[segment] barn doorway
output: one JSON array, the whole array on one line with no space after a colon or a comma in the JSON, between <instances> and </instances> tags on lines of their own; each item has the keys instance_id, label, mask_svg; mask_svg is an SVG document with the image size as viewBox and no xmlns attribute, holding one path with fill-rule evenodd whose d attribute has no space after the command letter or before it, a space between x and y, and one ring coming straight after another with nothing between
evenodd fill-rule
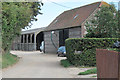
<instances>
[{"instance_id":1,"label":"barn doorway","mask_svg":"<svg viewBox=\"0 0 120 80\"><path fill-rule=\"evenodd\" d=\"M42 41L44 41L44 36L43 32L41 32L37 34L36 39L36 50L40 50L40 46Z\"/></svg>"},{"instance_id":2,"label":"barn doorway","mask_svg":"<svg viewBox=\"0 0 120 80\"><path fill-rule=\"evenodd\" d=\"M69 29L63 29L65 30L60 30L59 33L59 48L61 46L65 46L65 41L68 37L69 39Z\"/></svg>"}]
</instances>

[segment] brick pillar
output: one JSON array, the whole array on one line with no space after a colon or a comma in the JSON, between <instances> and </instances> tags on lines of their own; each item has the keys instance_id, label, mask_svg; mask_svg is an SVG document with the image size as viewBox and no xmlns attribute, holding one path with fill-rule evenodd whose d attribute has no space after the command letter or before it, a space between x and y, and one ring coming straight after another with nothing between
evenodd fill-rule
<instances>
[{"instance_id":1,"label":"brick pillar","mask_svg":"<svg viewBox=\"0 0 120 80\"><path fill-rule=\"evenodd\" d=\"M97 49L96 52L96 58L97 72L97 77L98 79L96 80L107 80L105 79L112 80L120 80L120 73L119 75L120 71L119 73L120 67L119 68L120 64L119 59L120 61L119 57L120 59L120 53L115 51L111 51L106 49Z\"/></svg>"}]
</instances>

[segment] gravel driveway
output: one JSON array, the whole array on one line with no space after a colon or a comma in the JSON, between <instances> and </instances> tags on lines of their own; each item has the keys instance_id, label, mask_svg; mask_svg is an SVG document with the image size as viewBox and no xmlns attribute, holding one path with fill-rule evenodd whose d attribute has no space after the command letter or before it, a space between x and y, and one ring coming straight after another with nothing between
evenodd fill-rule
<instances>
[{"instance_id":1,"label":"gravel driveway","mask_svg":"<svg viewBox=\"0 0 120 80\"><path fill-rule=\"evenodd\" d=\"M81 68L65 68L60 65L60 61L61 59L65 59L65 57L57 57L57 55L55 54L49 54L51 53L47 54L41 53L38 51L31 52L15 51L11 51L11 53L18 55L20 57L21 57L19 62L13 66L6 69L3 69L2 76L4 78L75 78L82 77L80 78L87 77L91 77L89 76L80 76L76 75L81 71L84 71L89 69L91 68L85 68L87 69Z\"/></svg>"}]
</instances>

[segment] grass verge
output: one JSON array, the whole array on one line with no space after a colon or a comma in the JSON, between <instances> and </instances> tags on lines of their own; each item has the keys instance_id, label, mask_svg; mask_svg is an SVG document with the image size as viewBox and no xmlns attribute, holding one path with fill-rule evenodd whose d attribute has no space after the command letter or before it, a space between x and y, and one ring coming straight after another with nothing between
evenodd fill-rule
<instances>
[{"instance_id":1,"label":"grass verge","mask_svg":"<svg viewBox=\"0 0 120 80\"><path fill-rule=\"evenodd\" d=\"M94 78L98 76L96 75L95 75L90 78Z\"/></svg>"},{"instance_id":2,"label":"grass verge","mask_svg":"<svg viewBox=\"0 0 120 80\"><path fill-rule=\"evenodd\" d=\"M73 64L69 64L71 63L66 59L62 60L60 62L62 66L67 67L71 66Z\"/></svg>"},{"instance_id":3,"label":"grass verge","mask_svg":"<svg viewBox=\"0 0 120 80\"><path fill-rule=\"evenodd\" d=\"M97 69L95 68L88 70L84 72L81 72L77 75L85 75L92 74L96 74L97 73Z\"/></svg>"},{"instance_id":4,"label":"grass verge","mask_svg":"<svg viewBox=\"0 0 120 80\"><path fill-rule=\"evenodd\" d=\"M2 54L2 69L4 68L8 68L6 67L11 66L17 62L18 62L19 58L15 55L8 53L4 53L6 54Z\"/></svg>"}]
</instances>

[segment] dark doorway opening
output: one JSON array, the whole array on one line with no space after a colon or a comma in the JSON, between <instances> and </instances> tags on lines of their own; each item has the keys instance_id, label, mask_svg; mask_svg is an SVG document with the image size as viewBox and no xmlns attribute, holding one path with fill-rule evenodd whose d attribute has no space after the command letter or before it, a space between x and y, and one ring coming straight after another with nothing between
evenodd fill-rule
<instances>
[{"instance_id":1,"label":"dark doorway opening","mask_svg":"<svg viewBox=\"0 0 120 80\"><path fill-rule=\"evenodd\" d=\"M41 33L37 34L36 39L36 50L40 50L41 42L44 41L44 36L43 32L39 32Z\"/></svg>"},{"instance_id":2,"label":"dark doorway opening","mask_svg":"<svg viewBox=\"0 0 120 80\"><path fill-rule=\"evenodd\" d=\"M21 35L21 43L23 43L23 35Z\"/></svg>"},{"instance_id":3,"label":"dark doorway opening","mask_svg":"<svg viewBox=\"0 0 120 80\"><path fill-rule=\"evenodd\" d=\"M26 44L27 42L27 35L25 33L25 40L24 38Z\"/></svg>"},{"instance_id":4,"label":"dark doorway opening","mask_svg":"<svg viewBox=\"0 0 120 80\"><path fill-rule=\"evenodd\" d=\"M69 29L62 29L64 30L60 30L59 33L59 48L61 46L65 46L65 41L68 37L69 39Z\"/></svg>"},{"instance_id":5,"label":"dark doorway opening","mask_svg":"<svg viewBox=\"0 0 120 80\"><path fill-rule=\"evenodd\" d=\"M28 43L30 43L30 34L28 34Z\"/></svg>"}]
</instances>

